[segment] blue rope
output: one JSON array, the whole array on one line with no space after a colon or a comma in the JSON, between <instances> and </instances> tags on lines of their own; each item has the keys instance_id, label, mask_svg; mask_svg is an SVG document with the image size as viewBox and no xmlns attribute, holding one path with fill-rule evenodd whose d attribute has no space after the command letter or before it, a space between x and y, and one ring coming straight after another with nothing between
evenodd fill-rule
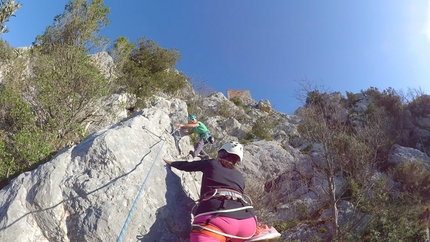
<instances>
[{"instance_id":1,"label":"blue rope","mask_svg":"<svg viewBox=\"0 0 430 242\"><path fill-rule=\"evenodd\" d=\"M157 160L160 153L164 145L165 141L165 139L163 139L163 142L155 158L141 187L138 194L130 211L126 220L119 236L117 242L121 242L130 221L133 213L143 191L147 181L154 166L156 160Z\"/></svg>"}]
</instances>

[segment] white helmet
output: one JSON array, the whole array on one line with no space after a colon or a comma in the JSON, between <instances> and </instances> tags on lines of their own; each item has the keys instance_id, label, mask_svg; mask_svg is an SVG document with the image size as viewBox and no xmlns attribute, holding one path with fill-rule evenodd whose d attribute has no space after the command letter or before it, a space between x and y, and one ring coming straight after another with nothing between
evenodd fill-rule
<instances>
[{"instance_id":1,"label":"white helmet","mask_svg":"<svg viewBox=\"0 0 430 242\"><path fill-rule=\"evenodd\" d=\"M235 141L231 141L224 144L218 151L223 150L230 154L234 154L238 156L240 159L240 161L242 161L243 155L243 145Z\"/></svg>"}]
</instances>

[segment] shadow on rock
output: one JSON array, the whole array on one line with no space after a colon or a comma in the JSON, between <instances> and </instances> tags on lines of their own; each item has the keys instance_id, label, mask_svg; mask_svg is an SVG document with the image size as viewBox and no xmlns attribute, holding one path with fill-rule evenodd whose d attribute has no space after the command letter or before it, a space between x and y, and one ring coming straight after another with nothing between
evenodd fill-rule
<instances>
[{"instance_id":1,"label":"shadow on rock","mask_svg":"<svg viewBox=\"0 0 430 242\"><path fill-rule=\"evenodd\" d=\"M167 205L159 208L156 212L156 219L146 235L136 235L137 241L147 242L150 241L189 241L189 234L191 230L191 210L195 203L184 191L181 185L181 179L176 174L172 172L170 167L167 166L166 184L167 186L166 199Z\"/></svg>"}]
</instances>

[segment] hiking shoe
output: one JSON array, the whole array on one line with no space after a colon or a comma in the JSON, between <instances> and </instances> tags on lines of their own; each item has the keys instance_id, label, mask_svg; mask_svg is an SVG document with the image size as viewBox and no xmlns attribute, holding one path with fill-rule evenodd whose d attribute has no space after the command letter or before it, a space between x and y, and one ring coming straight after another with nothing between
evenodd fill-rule
<instances>
[{"instance_id":1,"label":"hiking shoe","mask_svg":"<svg viewBox=\"0 0 430 242\"><path fill-rule=\"evenodd\" d=\"M213 144L214 143L214 139L211 135L208 139L209 143Z\"/></svg>"},{"instance_id":2,"label":"hiking shoe","mask_svg":"<svg viewBox=\"0 0 430 242\"><path fill-rule=\"evenodd\" d=\"M194 152L195 151L191 150L189 152L189 156L190 154L193 158L194 156Z\"/></svg>"},{"instance_id":3,"label":"hiking shoe","mask_svg":"<svg viewBox=\"0 0 430 242\"><path fill-rule=\"evenodd\" d=\"M212 158L208 155L199 155L198 157L202 158L200 159L203 160L207 160Z\"/></svg>"},{"instance_id":4,"label":"hiking shoe","mask_svg":"<svg viewBox=\"0 0 430 242\"><path fill-rule=\"evenodd\" d=\"M260 225L257 229L253 237L245 241L255 241L268 240L277 238L281 237L281 235L273 226L269 227L266 225Z\"/></svg>"}]
</instances>

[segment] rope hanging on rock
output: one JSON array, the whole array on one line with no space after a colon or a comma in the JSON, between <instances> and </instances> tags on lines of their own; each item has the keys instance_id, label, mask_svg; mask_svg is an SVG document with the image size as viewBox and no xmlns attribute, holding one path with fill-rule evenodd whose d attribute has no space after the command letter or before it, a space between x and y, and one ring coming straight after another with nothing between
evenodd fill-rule
<instances>
[{"instance_id":1,"label":"rope hanging on rock","mask_svg":"<svg viewBox=\"0 0 430 242\"><path fill-rule=\"evenodd\" d=\"M157 160L164 145L166 140L163 136L159 136L148 130L143 126L142 128L145 129L152 134L158 137L162 142L162 144L147 174L143 183L142 184L137 196L136 197L132 207L129 212L128 216L126 220L119 236L117 242L121 242L125 233L132 216L133 213L142 194L147 181L151 173L156 161ZM152 145L151 148L153 147Z\"/></svg>"}]
</instances>

